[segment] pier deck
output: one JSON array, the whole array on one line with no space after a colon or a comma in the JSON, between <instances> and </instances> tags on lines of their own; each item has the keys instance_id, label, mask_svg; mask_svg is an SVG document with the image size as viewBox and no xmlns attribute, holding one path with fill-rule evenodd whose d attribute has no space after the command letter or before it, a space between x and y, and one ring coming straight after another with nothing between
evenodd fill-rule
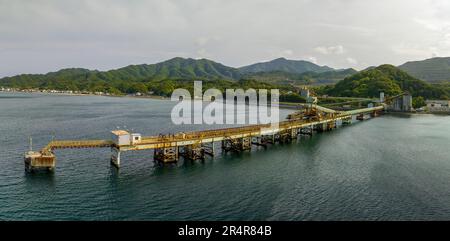
<instances>
[{"instance_id":1,"label":"pier deck","mask_svg":"<svg viewBox=\"0 0 450 241\"><path fill-rule=\"evenodd\" d=\"M111 140L56 140L52 141L39 152L28 152L25 156L25 162L27 169L32 169L35 167L42 167L53 170L56 162L56 157L53 152L55 149L76 148L111 148L112 152L111 161L116 167L120 167L120 154L124 151L155 149L154 159L158 161L167 162L173 162L178 160L180 155L186 158L194 160L204 158L205 154L214 155L214 142L221 142L222 149L226 152L229 151L242 151L250 149L252 144L256 145L267 146L267 143L284 142L294 139L299 135L307 133L311 135L314 131L325 131L330 130L336 127L336 122L341 120L347 124L351 122L353 116L357 115L372 114L372 116L377 116L379 112L384 111L385 105L355 110L340 112L325 108L316 105L311 107L315 116L310 116L303 118L298 118L282 121L274 125L266 124L262 124L228 128L186 132L182 132L168 135L152 136L143 136L137 141L128 141L126 144ZM127 133L126 131L116 132L113 133Z\"/></svg>"}]
</instances>

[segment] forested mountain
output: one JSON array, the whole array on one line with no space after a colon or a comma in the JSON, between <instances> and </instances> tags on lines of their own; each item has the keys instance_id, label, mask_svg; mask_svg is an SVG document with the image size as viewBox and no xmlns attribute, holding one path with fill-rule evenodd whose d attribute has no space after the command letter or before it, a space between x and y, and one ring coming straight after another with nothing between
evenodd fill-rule
<instances>
[{"instance_id":1,"label":"forested mountain","mask_svg":"<svg viewBox=\"0 0 450 241\"><path fill-rule=\"evenodd\" d=\"M142 92L146 94L149 90L158 95L169 96L176 87L191 88L193 80L203 80L206 86L222 89L230 87L275 87L290 90L293 86L304 85L329 85L319 89L320 93L338 96L377 97L381 90L388 95L398 94L402 91L409 91L415 96L421 96L428 98L446 99L450 97L450 83L431 84L412 76L399 68L389 65L368 68L359 72L353 69L335 70L325 66L319 66L309 62L288 60L282 58L241 68L234 68L206 59L189 59L177 57L160 63L150 64L132 65L114 70L102 71L77 68L64 69L46 74L24 74L0 79L0 86L24 89L38 88L43 89L72 90L98 92L108 92L114 94ZM420 66L435 66L433 67L421 68L426 70L439 69L440 75L426 75L435 79L444 79L446 64L449 58L434 58L421 63L409 62L400 68L410 68L420 70ZM439 68L436 67L436 62L440 63Z\"/></svg>"},{"instance_id":2,"label":"forested mountain","mask_svg":"<svg viewBox=\"0 0 450 241\"><path fill-rule=\"evenodd\" d=\"M327 66L320 66L310 62L302 60L290 60L283 58L278 58L271 61L258 63L246 66L239 68L242 73L253 73L262 72L281 71L291 73L295 73L314 72L318 73L330 71L333 71L334 69Z\"/></svg>"},{"instance_id":3,"label":"forested mountain","mask_svg":"<svg viewBox=\"0 0 450 241\"><path fill-rule=\"evenodd\" d=\"M438 57L419 61L411 61L399 66L399 68L405 71L411 75L417 78L431 82L450 81L450 57Z\"/></svg>"},{"instance_id":4,"label":"forested mountain","mask_svg":"<svg viewBox=\"0 0 450 241\"><path fill-rule=\"evenodd\" d=\"M413 77L407 73L396 67L391 65L382 65L375 68L361 71L339 82L333 87L328 87L326 92L331 95L336 96L361 97L379 97L379 93L383 92L387 95L396 95L406 90L416 97L420 96L427 98L448 99L450 96L450 89L448 85L440 84L431 84Z\"/></svg>"},{"instance_id":5,"label":"forested mountain","mask_svg":"<svg viewBox=\"0 0 450 241\"><path fill-rule=\"evenodd\" d=\"M337 70L317 73L312 71L301 73L301 74L282 71L272 71L266 72L248 73L243 75L243 78L250 79L270 83L284 84L303 85L313 85L330 84L334 84L339 81L353 74L357 73L357 70L351 69Z\"/></svg>"},{"instance_id":6,"label":"forested mountain","mask_svg":"<svg viewBox=\"0 0 450 241\"><path fill-rule=\"evenodd\" d=\"M288 81L284 81L291 79L297 80L302 84L313 84L316 82L324 81L328 83L336 82L338 78L344 78L346 71L333 73L333 69L326 67L321 67L306 61L293 61L289 60L273 61L281 65L283 63L287 64L281 68L291 72L281 71L255 74L253 73L243 74L242 70L224 65L207 59L200 59L182 58L178 57L160 63L152 64L130 65L122 68L106 71L102 71L83 69L63 69L56 72L52 72L45 74L24 74L0 79L0 86L24 89L32 89L30 88L65 90L93 91L117 93L125 93L146 92L150 90L158 94L167 95L169 91L178 86L182 81L203 80L209 83L215 83L218 87L228 86L230 81L234 82L245 83L239 80L251 81L252 83L260 81L277 85L282 84L291 84L296 82ZM300 75L296 72L309 71ZM313 71L320 71L319 76ZM295 65L301 69L294 69ZM327 72L322 72L325 70L332 70Z\"/></svg>"}]
</instances>

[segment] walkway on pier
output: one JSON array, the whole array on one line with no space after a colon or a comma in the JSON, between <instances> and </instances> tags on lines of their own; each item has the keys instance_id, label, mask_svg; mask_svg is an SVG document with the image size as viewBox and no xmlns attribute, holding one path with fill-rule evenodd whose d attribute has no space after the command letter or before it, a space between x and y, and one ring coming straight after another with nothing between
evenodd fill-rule
<instances>
[{"instance_id":1,"label":"walkway on pier","mask_svg":"<svg viewBox=\"0 0 450 241\"><path fill-rule=\"evenodd\" d=\"M124 144L113 140L56 140L52 141L39 152L28 152L25 156L25 162L27 166L46 167L54 168L56 158L53 152L56 149L73 148L112 148L112 153L111 162L118 167L120 166L120 153L126 151L154 149L154 159L159 161L166 162L177 161L180 155L192 160L204 158L205 154L214 155L214 142L221 142L223 151L241 151L251 149L251 145L256 145L267 146L267 143L284 142L295 138L300 134L312 134L313 131L325 131L330 130L336 127L336 123L340 120L351 123L352 117L356 115L364 115L371 114L376 117L385 107L385 105L355 110L341 112L326 108L317 105L309 106L314 114L311 116L305 116L284 121L273 124L262 124L228 128L186 132L181 132L169 135L151 136L140 137L138 141L131 140L131 133L129 133L129 141Z\"/></svg>"}]
</instances>

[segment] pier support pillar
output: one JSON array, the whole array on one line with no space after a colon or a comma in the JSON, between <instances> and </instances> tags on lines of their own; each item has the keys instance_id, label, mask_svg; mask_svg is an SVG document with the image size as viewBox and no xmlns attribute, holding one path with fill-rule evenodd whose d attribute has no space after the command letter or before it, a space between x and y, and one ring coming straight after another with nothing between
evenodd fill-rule
<instances>
[{"instance_id":1,"label":"pier support pillar","mask_svg":"<svg viewBox=\"0 0 450 241\"><path fill-rule=\"evenodd\" d=\"M183 152L180 153L184 158L192 161L199 160L204 160L205 158L205 151L202 146L203 145L199 143L197 144L190 145L186 146L183 146Z\"/></svg>"},{"instance_id":2,"label":"pier support pillar","mask_svg":"<svg viewBox=\"0 0 450 241\"><path fill-rule=\"evenodd\" d=\"M119 149L115 148L113 148L111 149L112 153L111 158L110 160L112 165L116 167L116 168L120 168L121 153Z\"/></svg>"},{"instance_id":3,"label":"pier support pillar","mask_svg":"<svg viewBox=\"0 0 450 241\"><path fill-rule=\"evenodd\" d=\"M265 148L267 148L267 145L270 143L272 143L272 135L268 136L267 135L263 135L261 136L253 137L252 140L252 144L254 145L261 146Z\"/></svg>"},{"instance_id":4,"label":"pier support pillar","mask_svg":"<svg viewBox=\"0 0 450 241\"><path fill-rule=\"evenodd\" d=\"M215 147L214 142L209 143L211 144L202 144L202 147L205 155L211 155L209 156L214 157L215 153Z\"/></svg>"},{"instance_id":5,"label":"pier support pillar","mask_svg":"<svg viewBox=\"0 0 450 241\"><path fill-rule=\"evenodd\" d=\"M226 152L232 151L235 152L239 152L252 149L251 148L251 143L252 145L251 138L252 137L246 137L242 138L228 139L223 140L222 145L223 151Z\"/></svg>"},{"instance_id":6,"label":"pier support pillar","mask_svg":"<svg viewBox=\"0 0 450 241\"><path fill-rule=\"evenodd\" d=\"M315 130L318 132L322 132L326 131L328 127L327 128L327 123L323 123L319 124L316 124L315 126Z\"/></svg>"},{"instance_id":7,"label":"pier support pillar","mask_svg":"<svg viewBox=\"0 0 450 241\"><path fill-rule=\"evenodd\" d=\"M300 129L294 128L292 128L291 131L291 138L293 139L297 139L298 134L299 130Z\"/></svg>"},{"instance_id":8,"label":"pier support pillar","mask_svg":"<svg viewBox=\"0 0 450 241\"><path fill-rule=\"evenodd\" d=\"M277 137L276 140L281 143L287 143L292 141L292 130L285 130L280 132L279 132L276 137Z\"/></svg>"},{"instance_id":9,"label":"pier support pillar","mask_svg":"<svg viewBox=\"0 0 450 241\"><path fill-rule=\"evenodd\" d=\"M327 131L329 131L336 128L337 124L336 126L336 121L330 121L332 122L328 122L327 125Z\"/></svg>"},{"instance_id":10,"label":"pier support pillar","mask_svg":"<svg viewBox=\"0 0 450 241\"><path fill-rule=\"evenodd\" d=\"M342 119L342 125L348 125L352 124L352 116L348 117L344 119Z\"/></svg>"},{"instance_id":11,"label":"pier support pillar","mask_svg":"<svg viewBox=\"0 0 450 241\"><path fill-rule=\"evenodd\" d=\"M174 162L178 161L178 156L179 152L178 151L178 147L164 147L162 148L158 148L154 149L154 159L155 161L159 161L165 163Z\"/></svg>"},{"instance_id":12,"label":"pier support pillar","mask_svg":"<svg viewBox=\"0 0 450 241\"><path fill-rule=\"evenodd\" d=\"M300 128L299 133L299 134L304 135L312 136L313 134L313 127L312 126L308 127Z\"/></svg>"}]
</instances>

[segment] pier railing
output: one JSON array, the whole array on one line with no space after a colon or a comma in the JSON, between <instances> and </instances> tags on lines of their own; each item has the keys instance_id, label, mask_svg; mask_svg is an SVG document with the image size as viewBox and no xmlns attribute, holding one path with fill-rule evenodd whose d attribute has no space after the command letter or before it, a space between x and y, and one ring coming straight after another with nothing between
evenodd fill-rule
<instances>
[{"instance_id":1,"label":"pier railing","mask_svg":"<svg viewBox=\"0 0 450 241\"><path fill-rule=\"evenodd\" d=\"M47 152L51 151L55 149L79 148L93 148L110 147L114 146L114 142L110 140L54 140L56 141L51 141L47 146L42 149L42 152Z\"/></svg>"}]
</instances>

